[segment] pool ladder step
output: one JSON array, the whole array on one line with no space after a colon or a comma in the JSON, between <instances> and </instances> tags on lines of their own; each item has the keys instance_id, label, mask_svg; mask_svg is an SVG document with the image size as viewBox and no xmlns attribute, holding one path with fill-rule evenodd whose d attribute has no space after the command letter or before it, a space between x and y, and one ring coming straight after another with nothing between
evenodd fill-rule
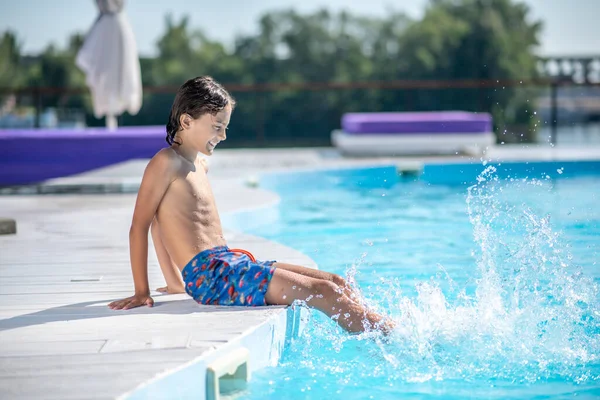
<instances>
[{"instance_id":1,"label":"pool ladder step","mask_svg":"<svg viewBox=\"0 0 600 400\"><path fill-rule=\"evenodd\" d=\"M244 389L250 379L249 358L249 351L245 348L238 348L220 357L207 366L206 375L206 400L220 400L222 395L229 396Z\"/></svg>"}]
</instances>

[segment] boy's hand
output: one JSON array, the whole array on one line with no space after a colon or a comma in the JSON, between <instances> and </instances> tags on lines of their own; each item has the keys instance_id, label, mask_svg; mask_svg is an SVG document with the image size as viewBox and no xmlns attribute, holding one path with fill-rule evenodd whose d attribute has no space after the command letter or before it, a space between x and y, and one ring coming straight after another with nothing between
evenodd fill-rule
<instances>
[{"instance_id":1,"label":"boy's hand","mask_svg":"<svg viewBox=\"0 0 600 400\"><path fill-rule=\"evenodd\" d=\"M149 307L152 307L154 303L153 299L148 295L135 295L125 299L112 302L107 306L110 308L116 310L123 309L125 310L145 305Z\"/></svg>"}]
</instances>

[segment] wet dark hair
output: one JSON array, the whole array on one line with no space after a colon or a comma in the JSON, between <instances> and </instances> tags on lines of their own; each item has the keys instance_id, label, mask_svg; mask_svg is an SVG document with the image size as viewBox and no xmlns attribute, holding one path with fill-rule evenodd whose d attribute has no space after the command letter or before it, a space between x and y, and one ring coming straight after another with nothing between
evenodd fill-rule
<instances>
[{"instance_id":1,"label":"wet dark hair","mask_svg":"<svg viewBox=\"0 0 600 400\"><path fill-rule=\"evenodd\" d=\"M166 126L166 140L169 145L175 143L181 145L181 143L175 141L175 135L181 129L180 120L180 115L187 114L196 119L207 113L214 115L225 109L228 104L233 108L235 105L235 101L231 95L218 83L211 76L201 76L186 81L179 89L175 97L170 113L168 122Z\"/></svg>"}]
</instances>

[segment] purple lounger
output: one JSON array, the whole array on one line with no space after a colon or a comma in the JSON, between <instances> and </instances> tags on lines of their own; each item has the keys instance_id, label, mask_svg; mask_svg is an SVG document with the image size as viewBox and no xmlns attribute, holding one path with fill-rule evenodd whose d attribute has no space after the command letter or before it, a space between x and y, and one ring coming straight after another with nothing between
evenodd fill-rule
<instances>
[{"instance_id":1,"label":"purple lounger","mask_svg":"<svg viewBox=\"0 0 600 400\"><path fill-rule=\"evenodd\" d=\"M371 155L387 156L411 154L452 154L466 151L479 153L487 147L495 143L495 137L492 131L492 119L490 114L455 111L446 112L382 113L347 113L342 118L342 129L332 131L332 143L346 155Z\"/></svg>"},{"instance_id":2,"label":"purple lounger","mask_svg":"<svg viewBox=\"0 0 600 400\"><path fill-rule=\"evenodd\" d=\"M95 169L134 159L145 159L150 158L163 147L167 146L164 126L145 126L141 127L121 127L113 132L103 128L47 129L16 129L0 130L0 187L5 186L39 183L49 179L74 175Z\"/></svg>"}]
</instances>

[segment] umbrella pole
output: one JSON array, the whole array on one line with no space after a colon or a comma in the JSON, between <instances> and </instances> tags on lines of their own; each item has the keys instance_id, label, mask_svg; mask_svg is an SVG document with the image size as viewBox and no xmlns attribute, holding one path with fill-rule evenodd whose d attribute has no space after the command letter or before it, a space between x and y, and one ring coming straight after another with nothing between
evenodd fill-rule
<instances>
[{"instance_id":1,"label":"umbrella pole","mask_svg":"<svg viewBox=\"0 0 600 400\"><path fill-rule=\"evenodd\" d=\"M112 115L107 115L106 118L106 127L110 130L115 130L117 127L117 120L116 116Z\"/></svg>"}]
</instances>

